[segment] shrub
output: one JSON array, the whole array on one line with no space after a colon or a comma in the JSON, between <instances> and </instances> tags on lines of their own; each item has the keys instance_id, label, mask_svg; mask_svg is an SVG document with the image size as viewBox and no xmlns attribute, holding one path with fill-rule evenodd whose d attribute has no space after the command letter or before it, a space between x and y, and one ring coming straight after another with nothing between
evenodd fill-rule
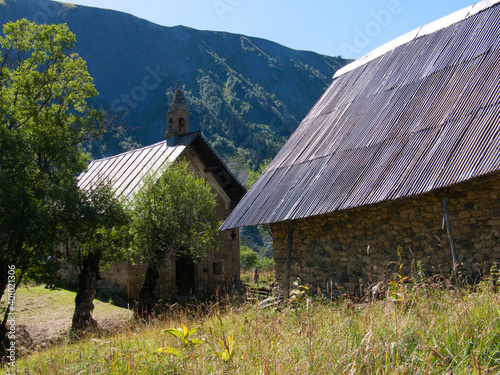
<instances>
[{"instance_id":1,"label":"shrub","mask_svg":"<svg viewBox=\"0 0 500 375\"><path fill-rule=\"evenodd\" d=\"M257 263L257 268L262 271L272 270L274 266L274 260L270 258L264 257L260 259L259 259Z\"/></svg>"},{"instance_id":2,"label":"shrub","mask_svg":"<svg viewBox=\"0 0 500 375\"><path fill-rule=\"evenodd\" d=\"M248 247L244 246L242 246L240 250L240 258L241 264L247 267L247 269L251 269L257 266L257 262L259 261L258 257L258 253L257 253Z\"/></svg>"}]
</instances>

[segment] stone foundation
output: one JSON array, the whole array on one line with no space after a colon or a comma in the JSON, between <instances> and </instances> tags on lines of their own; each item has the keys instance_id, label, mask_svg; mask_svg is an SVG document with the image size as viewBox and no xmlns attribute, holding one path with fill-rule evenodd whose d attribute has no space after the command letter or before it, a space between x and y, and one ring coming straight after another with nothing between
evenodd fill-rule
<instances>
[{"instance_id":1,"label":"stone foundation","mask_svg":"<svg viewBox=\"0 0 500 375\"><path fill-rule=\"evenodd\" d=\"M421 261L421 268L428 274L442 274L448 278L452 270L452 255L447 231L443 227L444 206L443 199L448 195L451 230L455 241L459 265L458 270L463 276L489 272L494 262L500 263L500 175L496 174L464 183L445 189L413 197L385 203L357 208L299 220L293 222L290 279L291 283L299 276L303 283L333 292L352 292L399 273L406 276L417 267L417 261ZM276 282L284 286L289 221L270 225L273 232Z\"/></svg>"},{"instance_id":2,"label":"stone foundation","mask_svg":"<svg viewBox=\"0 0 500 375\"><path fill-rule=\"evenodd\" d=\"M220 233L222 244L221 249L209 251L204 261L194 265L193 276L193 287L189 294L200 296L214 294L217 288L229 287L234 280L239 280L240 265L239 260L239 233L235 230L236 238L231 239L231 230ZM147 266L130 262L116 262L110 268L101 272L102 279L98 283L98 292L111 296L117 294L131 302L138 299L140 290L143 284ZM176 258L166 259L164 265L159 271L160 275L155 293L157 298L166 300L170 298L185 294L187 292L180 293L181 286L177 285Z\"/></svg>"}]
</instances>

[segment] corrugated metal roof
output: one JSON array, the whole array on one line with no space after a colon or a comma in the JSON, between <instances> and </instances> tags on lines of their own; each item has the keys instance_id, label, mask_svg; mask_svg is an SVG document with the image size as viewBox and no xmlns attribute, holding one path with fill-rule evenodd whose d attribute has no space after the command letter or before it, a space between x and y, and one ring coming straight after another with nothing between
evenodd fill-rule
<instances>
[{"instance_id":1,"label":"corrugated metal roof","mask_svg":"<svg viewBox=\"0 0 500 375\"><path fill-rule=\"evenodd\" d=\"M222 229L297 219L415 195L500 171L500 1L484 1L403 37L338 73L332 83L260 178L223 225Z\"/></svg>"},{"instance_id":2,"label":"corrugated metal roof","mask_svg":"<svg viewBox=\"0 0 500 375\"><path fill-rule=\"evenodd\" d=\"M207 173L212 173L215 178L226 192L235 206L244 194L245 190L204 139L200 132L193 132L170 140L175 140L175 145L169 145L169 141L164 141L145 147L110 157L92 161L85 172L78 177L78 186L83 190L89 190L100 181L110 181L117 196L124 199L130 199L142 187L143 179L146 175L155 176L165 164L175 161L181 156L188 146L194 150L205 165Z\"/></svg>"},{"instance_id":3,"label":"corrugated metal roof","mask_svg":"<svg viewBox=\"0 0 500 375\"><path fill-rule=\"evenodd\" d=\"M363 65L368 63L392 50L417 38L436 33L436 32L453 24L457 23L474 15L500 2L500 0L484 0L463 9L457 11L449 15L411 31L397 38L392 41L381 46L360 58L340 69L336 72L334 78L353 70Z\"/></svg>"},{"instance_id":4,"label":"corrugated metal roof","mask_svg":"<svg viewBox=\"0 0 500 375\"><path fill-rule=\"evenodd\" d=\"M171 162L175 161L196 136L196 133L192 133L183 137L178 144L174 146L170 146L164 141L145 147L106 158L95 160L90 163L86 171L79 176L78 181L78 186L83 190L89 190L101 180L110 181L117 196L126 199L131 196L140 188L143 177L147 175L155 175L166 162Z\"/></svg>"}]
</instances>

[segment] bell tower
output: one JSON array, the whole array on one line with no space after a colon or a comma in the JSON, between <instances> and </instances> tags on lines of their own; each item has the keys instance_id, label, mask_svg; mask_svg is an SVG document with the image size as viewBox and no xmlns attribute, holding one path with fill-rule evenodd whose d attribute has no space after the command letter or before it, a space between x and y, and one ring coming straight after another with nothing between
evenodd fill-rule
<instances>
[{"instance_id":1,"label":"bell tower","mask_svg":"<svg viewBox=\"0 0 500 375\"><path fill-rule=\"evenodd\" d=\"M176 89L174 97L172 101L169 106L169 109L167 113L167 130L165 136L166 140L167 139L174 136L181 136L185 134L189 133L189 117L190 111L188 111L186 106L184 102L182 93L178 83L178 88Z\"/></svg>"}]
</instances>

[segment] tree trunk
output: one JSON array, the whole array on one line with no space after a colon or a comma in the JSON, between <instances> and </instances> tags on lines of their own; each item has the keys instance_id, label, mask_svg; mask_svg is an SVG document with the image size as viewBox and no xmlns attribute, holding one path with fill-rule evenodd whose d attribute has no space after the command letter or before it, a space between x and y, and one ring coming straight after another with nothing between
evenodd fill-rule
<instances>
[{"instance_id":1,"label":"tree trunk","mask_svg":"<svg viewBox=\"0 0 500 375\"><path fill-rule=\"evenodd\" d=\"M11 264L4 260L0 260L0 302L2 298L8 283L8 274L9 268L7 267Z\"/></svg>"},{"instance_id":2,"label":"tree trunk","mask_svg":"<svg viewBox=\"0 0 500 375\"><path fill-rule=\"evenodd\" d=\"M2 358L6 357L8 354L7 350L10 346L10 341L7 336L8 331L6 325L0 324L0 363L2 360Z\"/></svg>"},{"instance_id":3,"label":"tree trunk","mask_svg":"<svg viewBox=\"0 0 500 375\"><path fill-rule=\"evenodd\" d=\"M100 256L91 252L86 259L80 272L79 279L79 285L77 294L75 298L75 309L72 322L72 331L82 331L91 328L97 328L97 322L93 319L92 314L94 307L93 301L96 293L96 285L98 280L100 279L98 274L99 270Z\"/></svg>"},{"instance_id":4,"label":"tree trunk","mask_svg":"<svg viewBox=\"0 0 500 375\"><path fill-rule=\"evenodd\" d=\"M0 360L10 354L7 350L11 347L11 341L8 336L9 332L7 326L9 315L14 305L9 302L14 302L8 298L10 297L7 295L7 307L4 313L4 317L0 323ZM22 274L13 282L12 279L9 283L9 263L3 259L0 263L0 290L1 292L0 297L0 301L8 285L9 285L9 294L12 293L12 286L9 284L14 283L14 294L17 288L21 282L23 274Z\"/></svg>"},{"instance_id":5,"label":"tree trunk","mask_svg":"<svg viewBox=\"0 0 500 375\"><path fill-rule=\"evenodd\" d=\"M146 273L143 285L140 291L138 307L137 306L136 314L138 318L149 319L152 315L154 310L155 292L157 281L159 278L159 273L157 268L151 265L149 265Z\"/></svg>"},{"instance_id":6,"label":"tree trunk","mask_svg":"<svg viewBox=\"0 0 500 375\"><path fill-rule=\"evenodd\" d=\"M8 330L5 323L8 316L8 311L5 311L5 316L0 322L0 360L8 354L6 350L10 345L10 340L8 340L7 335ZM1 300L6 289L8 282L8 263L2 259L0 262L0 300Z\"/></svg>"}]
</instances>

